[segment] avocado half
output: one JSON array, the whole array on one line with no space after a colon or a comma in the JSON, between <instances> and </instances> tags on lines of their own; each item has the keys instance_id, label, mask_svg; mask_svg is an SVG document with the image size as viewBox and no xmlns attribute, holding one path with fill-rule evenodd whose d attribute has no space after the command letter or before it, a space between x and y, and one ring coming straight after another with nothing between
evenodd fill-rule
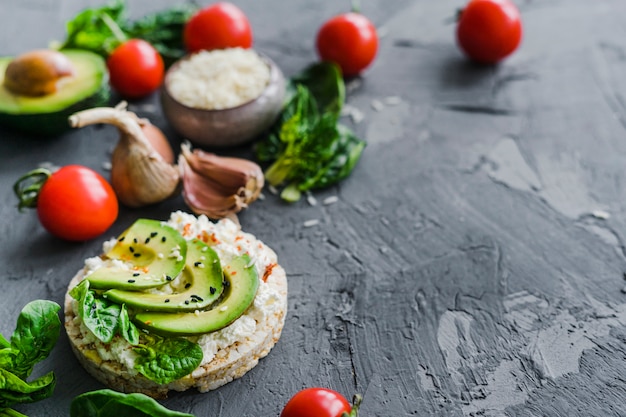
<instances>
[{"instance_id":1,"label":"avocado half","mask_svg":"<svg viewBox=\"0 0 626 417\"><path fill-rule=\"evenodd\" d=\"M108 104L110 97L110 90L106 62L102 57L92 52L80 50L63 50L62 53L72 62L75 72L74 76L62 83L58 91L54 93L39 97L32 97L15 94L4 88L4 79L6 68L15 57L0 57L0 124L24 132L47 136L57 135L71 129L67 119L71 114L87 108L104 106Z\"/></svg>"}]
</instances>

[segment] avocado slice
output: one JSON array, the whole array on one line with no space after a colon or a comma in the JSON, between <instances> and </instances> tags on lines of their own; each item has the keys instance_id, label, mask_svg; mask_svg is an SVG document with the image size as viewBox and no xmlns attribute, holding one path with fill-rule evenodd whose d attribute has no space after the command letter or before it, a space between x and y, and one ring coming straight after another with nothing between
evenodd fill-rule
<instances>
[{"instance_id":1,"label":"avocado slice","mask_svg":"<svg viewBox=\"0 0 626 417\"><path fill-rule=\"evenodd\" d=\"M100 268L86 276L91 288L108 290L112 288L137 291L161 286L177 277L184 268L187 249L187 242L177 230L157 220L139 219L119 236L115 245L104 255L108 258L129 262L133 265L131 270L113 266Z\"/></svg>"},{"instance_id":2,"label":"avocado slice","mask_svg":"<svg viewBox=\"0 0 626 417\"><path fill-rule=\"evenodd\" d=\"M192 312L169 313L149 312L143 312L136 314L135 321L138 326L155 333L167 336L189 336L203 334L219 330L229 325L243 314L253 302L259 286L259 279L256 267L248 255L244 254L236 257L224 267L225 283L224 294L220 302L208 310Z\"/></svg>"},{"instance_id":3,"label":"avocado slice","mask_svg":"<svg viewBox=\"0 0 626 417\"><path fill-rule=\"evenodd\" d=\"M161 294L113 289L106 291L103 296L114 302L127 305L138 310L175 312L184 311L192 311L205 308L209 306L220 297L223 290L223 273L219 258L216 252L198 238L187 242L187 252L185 266L182 272L181 279L185 289L179 293L171 294Z\"/></svg>"},{"instance_id":4,"label":"avocado slice","mask_svg":"<svg viewBox=\"0 0 626 417\"><path fill-rule=\"evenodd\" d=\"M70 129L68 117L78 111L88 108L107 105L110 97L110 88L108 82L108 73L104 59L95 53L81 50L63 50L62 52L71 62L76 74L63 82L57 92L39 97L32 97L13 93L4 86L4 79L6 68L15 57L0 57L0 124L25 132L43 135L54 135Z\"/></svg>"}]
</instances>

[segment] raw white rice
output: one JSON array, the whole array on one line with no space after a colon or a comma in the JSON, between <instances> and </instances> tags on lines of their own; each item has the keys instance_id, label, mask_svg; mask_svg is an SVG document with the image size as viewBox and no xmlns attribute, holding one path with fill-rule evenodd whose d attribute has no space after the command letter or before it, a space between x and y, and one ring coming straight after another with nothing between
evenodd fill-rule
<instances>
[{"instance_id":1,"label":"raw white rice","mask_svg":"<svg viewBox=\"0 0 626 417\"><path fill-rule=\"evenodd\" d=\"M187 106L202 109L213 110L230 108L239 106L260 96L270 81L270 71L269 67L256 52L250 49L234 48L221 50L201 51L182 61L176 71L172 71L168 78L168 89L173 98Z\"/></svg>"}]
</instances>

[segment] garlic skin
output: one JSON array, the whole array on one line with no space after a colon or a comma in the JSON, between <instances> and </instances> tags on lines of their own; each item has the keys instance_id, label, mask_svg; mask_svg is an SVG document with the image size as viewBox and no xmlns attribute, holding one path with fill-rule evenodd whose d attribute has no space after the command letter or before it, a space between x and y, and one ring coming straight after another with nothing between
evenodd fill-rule
<instances>
[{"instance_id":1,"label":"garlic skin","mask_svg":"<svg viewBox=\"0 0 626 417\"><path fill-rule=\"evenodd\" d=\"M69 122L72 127L78 128L93 124L105 123L115 125L120 133L120 138L113 152L111 160L111 183L121 203L130 207L140 207L160 202L174 195L179 191L178 187L180 180L179 171L175 166L167 162L149 141L142 126L149 122L145 119L141 119L134 113L126 110L126 103L122 102L114 108L108 107L93 108L76 113L69 117Z\"/></svg>"},{"instance_id":2,"label":"garlic skin","mask_svg":"<svg viewBox=\"0 0 626 417\"><path fill-rule=\"evenodd\" d=\"M192 211L198 215L203 214L214 220L232 216L245 208L259 197L264 184L264 177L263 172L259 165L246 159L231 157L223 157L196 149L192 151L189 144L183 142L178 162L183 188L182 194L185 201Z\"/></svg>"}]
</instances>

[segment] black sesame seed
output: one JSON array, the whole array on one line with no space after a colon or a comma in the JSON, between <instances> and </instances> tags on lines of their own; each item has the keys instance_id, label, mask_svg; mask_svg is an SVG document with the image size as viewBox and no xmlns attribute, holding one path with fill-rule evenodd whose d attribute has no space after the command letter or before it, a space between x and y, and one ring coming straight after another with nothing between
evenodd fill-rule
<instances>
[{"instance_id":1,"label":"black sesame seed","mask_svg":"<svg viewBox=\"0 0 626 417\"><path fill-rule=\"evenodd\" d=\"M185 283L185 287L186 289L190 287L191 287L191 283L187 283L186 285Z\"/></svg>"},{"instance_id":2,"label":"black sesame seed","mask_svg":"<svg viewBox=\"0 0 626 417\"><path fill-rule=\"evenodd\" d=\"M172 277L170 276L166 276L165 279L166 277L166 281L172 281Z\"/></svg>"},{"instance_id":3,"label":"black sesame seed","mask_svg":"<svg viewBox=\"0 0 626 417\"><path fill-rule=\"evenodd\" d=\"M193 264L195 265L193 266L198 267L202 265L202 263L198 261Z\"/></svg>"},{"instance_id":4,"label":"black sesame seed","mask_svg":"<svg viewBox=\"0 0 626 417\"><path fill-rule=\"evenodd\" d=\"M138 242L137 238L134 238L133 241L134 243L138 243Z\"/></svg>"},{"instance_id":5,"label":"black sesame seed","mask_svg":"<svg viewBox=\"0 0 626 417\"><path fill-rule=\"evenodd\" d=\"M140 275L140 273L136 272L132 274L134 275L132 276L136 277Z\"/></svg>"},{"instance_id":6,"label":"black sesame seed","mask_svg":"<svg viewBox=\"0 0 626 417\"><path fill-rule=\"evenodd\" d=\"M202 302L203 300L203 298L199 296L194 294L195 295L191 295L191 296L194 300L194 301L198 302Z\"/></svg>"},{"instance_id":7,"label":"black sesame seed","mask_svg":"<svg viewBox=\"0 0 626 417\"><path fill-rule=\"evenodd\" d=\"M164 301L165 303L169 303L170 301L170 299L165 299Z\"/></svg>"},{"instance_id":8,"label":"black sesame seed","mask_svg":"<svg viewBox=\"0 0 626 417\"><path fill-rule=\"evenodd\" d=\"M129 249L130 252L132 253L136 252L135 251L134 247L130 246Z\"/></svg>"},{"instance_id":9,"label":"black sesame seed","mask_svg":"<svg viewBox=\"0 0 626 417\"><path fill-rule=\"evenodd\" d=\"M125 236L123 236L118 239L119 242L123 242L125 240Z\"/></svg>"},{"instance_id":10,"label":"black sesame seed","mask_svg":"<svg viewBox=\"0 0 626 417\"><path fill-rule=\"evenodd\" d=\"M164 235L161 239L162 242L166 242L166 238Z\"/></svg>"},{"instance_id":11,"label":"black sesame seed","mask_svg":"<svg viewBox=\"0 0 626 417\"><path fill-rule=\"evenodd\" d=\"M133 279L128 279L128 283L134 283L137 282Z\"/></svg>"},{"instance_id":12,"label":"black sesame seed","mask_svg":"<svg viewBox=\"0 0 626 417\"><path fill-rule=\"evenodd\" d=\"M216 288L212 287L210 287L210 292L211 294L215 294L216 290Z\"/></svg>"},{"instance_id":13,"label":"black sesame seed","mask_svg":"<svg viewBox=\"0 0 626 417\"><path fill-rule=\"evenodd\" d=\"M148 244L150 241L150 237L149 237L145 239L144 244Z\"/></svg>"},{"instance_id":14,"label":"black sesame seed","mask_svg":"<svg viewBox=\"0 0 626 417\"><path fill-rule=\"evenodd\" d=\"M158 234L158 232L152 232L150 235L151 238L153 238L157 236Z\"/></svg>"},{"instance_id":15,"label":"black sesame seed","mask_svg":"<svg viewBox=\"0 0 626 417\"><path fill-rule=\"evenodd\" d=\"M133 256L136 257L140 257L141 255L141 253L134 253Z\"/></svg>"},{"instance_id":16,"label":"black sesame seed","mask_svg":"<svg viewBox=\"0 0 626 417\"><path fill-rule=\"evenodd\" d=\"M191 302L189 300L185 300L184 304L185 303L187 305Z\"/></svg>"}]
</instances>

